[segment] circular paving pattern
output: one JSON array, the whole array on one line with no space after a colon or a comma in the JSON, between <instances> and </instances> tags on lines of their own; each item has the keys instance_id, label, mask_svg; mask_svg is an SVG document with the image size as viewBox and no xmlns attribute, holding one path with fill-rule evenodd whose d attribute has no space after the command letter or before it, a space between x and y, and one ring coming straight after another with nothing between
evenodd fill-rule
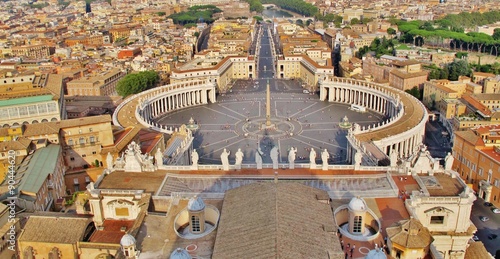
<instances>
[{"instance_id":1,"label":"circular paving pattern","mask_svg":"<svg viewBox=\"0 0 500 259\"><path fill-rule=\"evenodd\" d=\"M326 148L330 154L330 164L344 164L347 144L346 134L348 130L338 126L346 115L350 123L356 123L367 126L382 121L383 115L370 111L360 113L349 109L350 105L320 101L318 96L304 93L298 81L271 79L271 126L266 126L266 89L265 85L268 80L242 81L236 81L229 93L217 96L217 102L206 105L187 108L169 113L156 120L159 124L177 127L182 124L188 124L191 117L195 120L199 128L194 134L193 148L197 150L200 157L199 162L208 164L220 163L220 155L224 147L231 152L229 159L234 164L234 155L239 148L243 151L244 155L243 163L255 163L255 152L259 148L264 152L263 163L272 163L268 152L277 145L280 153L279 159L280 163L287 163L288 150L292 147L297 148L297 156L296 163L308 163L310 149L314 148L317 153ZM317 163L321 162L319 157Z\"/></svg>"}]
</instances>

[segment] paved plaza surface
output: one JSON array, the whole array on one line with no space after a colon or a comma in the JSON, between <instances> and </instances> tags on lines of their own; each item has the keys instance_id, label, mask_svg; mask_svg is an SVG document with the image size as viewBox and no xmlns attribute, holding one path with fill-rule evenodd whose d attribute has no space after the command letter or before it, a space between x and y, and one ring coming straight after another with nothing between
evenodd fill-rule
<instances>
[{"instance_id":1,"label":"paved plaza surface","mask_svg":"<svg viewBox=\"0 0 500 259\"><path fill-rule=\"evenodd\" d=\"M339 123L346 115L351 123L357 123L363 126L373 125L383 120L382 115L369 111L362 114L351 110L349 105L320 101L318 95L304 93L300 83L295 80L286 80L270 79L271 99L271 121L274 127L266 129L262 129L266 116L266 90L267 79L257 80L239 80L234 83L231 90L224 94L218 95L216 103L188 108L169 113L157 120L160 124L170 126L179 126L183 124L187 124L191 116L200 127L194 134L195 138L193 146L199 154L201 164L215 164L220 163L220 155L225 147L230 153L229 159L233 164L236 151L240 148L244 154L243 163L251 164L255 163L255 154L259 147L263 154L263 163L272 163L269 155L272 147L277 146L280 154L279 163L287 163L288 150L292 147L297 148L297 156L296 163L308 163L310 149L314 148L317 154L317 163L321 163L320 150L327 149L330 154L330 164L345 164L347 141L346 136L347 130L339 127Z\"/></svg>"}]
</instances>

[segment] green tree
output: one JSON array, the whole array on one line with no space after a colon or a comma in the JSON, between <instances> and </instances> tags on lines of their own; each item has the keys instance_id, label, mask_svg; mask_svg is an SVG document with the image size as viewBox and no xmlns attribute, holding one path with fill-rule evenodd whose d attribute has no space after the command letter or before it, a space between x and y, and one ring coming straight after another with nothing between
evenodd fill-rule
<instances>
[{"instance_id":1,"label":"green tree","mask_svg":"<svg viewBox=\"0 0 500 259\"><path fill-rule=\"evenodd\" d=\"M495 28L494 31L493 36L492 34L493 39L498 40L500 40L500 28Z\"/></svg>"},{"instance_id":2,"label":"green tree","mask_svg":"<svg viewBox=\"0 0 500 259\"><path fill-rule=\"evenodd\" d=\"M448 79L452 81L454 81L458 80L459 76L470 76L470 75L472 71L467 61L465 60L456 60L451 63L447 65L448 75Z\"/></svg>"},{"instance_id":3,"label":"green tree","mask_svg":"<svg viewBox=\"0 0 500 259\"><path fill-rule=\"evenodd\" d=\"M406 92L418 99L421 100L422 97L422 93L417 86L416 86L409 90L406 90Z\"/></svg>"},{"instance_id":4,"label":"green tree","mask_svg":"<svg viewBox=\"0 0 500 259\"><path fill-rule=\"evenodd\" d=\"M153 87L159 80L159 76L157 72L153 71L146 71L142 72L129 74L122 78L117 84L116 90L119 95L123 97L138 93Z\"/></svg>"},{"instance_id":5,"label":"green tree","mask_svg":"<svg viewBox=\"0 0 500 259\"><path fill-rule=\"evenodd\" d=\"M166 14L166 12L157 12L157 15L160 16L165 16Z\"/></svg>"},{"instance_id":6,"label":"green tree","mask_svg":"<svg viewBox=\"0 0 500 259\"><path fill-rule=\"evenodd\" d=\"M395 35L396 34L396 30L393 28L388 28L387 31L388 34L391 35Z\"/></svg>"},{"instance_id":7,"label":"green tree","mask_svg":"<svg viewBox=\"0 0 500 259\"><path fill-rule=\"evenodd\" d=\"M357 18L352 18L350 22L351 25L359 24L360 22L361 21Z\"/></svg>"}]
</instances>

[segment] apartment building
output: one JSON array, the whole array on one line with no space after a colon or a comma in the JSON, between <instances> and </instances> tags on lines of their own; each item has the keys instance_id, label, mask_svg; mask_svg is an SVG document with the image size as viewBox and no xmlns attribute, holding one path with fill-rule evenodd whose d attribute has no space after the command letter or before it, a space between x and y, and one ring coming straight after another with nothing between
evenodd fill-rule
<instances>
[{"instance_id":1,"label":"apartment building","mask_svg":"<svg viewBox=\"0 0 500 259\"><path fill-rule=\"evenodd\" d=\"M112 96L117 95L116 90L116 86L119 80L126 75L120 69L114 68L109 70L100 72L100 73L92 75L88 75L84 77L71 81L67 83L67 89L68 95L73 96L79 95L86 96Z\"/></svg>"},{"instance_id":2,"label":"apartment building","mask_svg":"<svg viewBox=\"0 0 500 259\"><path fill-rule=\"evenodd\" d=\"M23 57L35 59L46 58L50 56L50 51L48 46L46 45L25 45L23 46L18 46L12 47L12 54L15 56L19 57Z\"/></svg>"},{"instance_id":3,"label":"apartment building","mask_svg":"<svg viewBox=\"0 0 500 259\"><path fill-rule=\"evenodd\" d=\"M481 126L463 131L455 132L455 140L453 148L453 154L455 158L452 169L458 172L463 180L472 185L472 187L478 194L482 198L498 207L500 206L500 147L499 149L500 139L499 135L500 129L500 125L490 125L488 126Z\"/></svg>"},{"instance_id":4,"label":"apartment building","mask_svg":"<svg viewBox=\"0 0 500 259\"><path fill-rule=\"evenodd\" d=\"M220 91L225 91L229 89L229 85L233 79L245 79L254 78L256 74L255 61L252 57L240 56L230 56L223 58L212 52L204 52L200 58L200 53L191 61L187 63L182 67L173 69L170 78L171 83L183 82L197 80L207 80L210 82L215 83Z\"/></svg>"}]
</instances>

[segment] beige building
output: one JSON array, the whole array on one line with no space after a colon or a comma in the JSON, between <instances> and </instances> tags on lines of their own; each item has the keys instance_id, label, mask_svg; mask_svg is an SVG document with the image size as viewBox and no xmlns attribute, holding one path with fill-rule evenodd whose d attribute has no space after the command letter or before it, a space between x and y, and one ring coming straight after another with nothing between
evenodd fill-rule
<instances>
[{"instance_id":1,"label":"beige building","mask_svg":"<svg viewBox=\"0 0 500 259\"><path fill-rule=\"evenodd\" d=\"M38 59L45 58L49 57L50 53L49 51L49 47L45 45L23 45L25 46L20 46L12 47L12 54L17 57L25 57L33 59Z\"/></svg>"},{"instance_id":2,"label":"beige building","mask_svg":"<svg viewBox=\"0 0 500 259\"><path fill-rule=\"evenodd\" d=\"M67 83L67 89L68 95L73 96L77 95L88 96L113 96L117 95L116 90L116 86L119 80L126 75L119 69L115 68L110 70L102 72L97 75L89 75L85 77L79 79L73 80Z\"/></svg>"},{"instance_id":3,"label":"beige building","mask_svg":"<svg viewBox=\"0 0 500 259\"><path fill-rule=\"evenodd\" d=\"M484 83L483 92L486 93L496 93L494 94L500 93L500 75L497 75L497 76L484 79Z\"/></svg>"},{"instance_id":4,"label":"beige building","mask_svg":"<svg viewBox=\"0 0 500 259\"><path fill-rule=\"evenodd\" d=\"M317 88L317 85L319 81L333 75L334 69L331 63L331 59L328 59L326 65L320 65L308 56L306 55L286 55L277 60L277 74L279 78L294 79L299 79L303 82L303 87L307 88L313 91Z\"/></svg>"},{"instance_id":5,"label":"beige building","mask_svg":"<svg viewBox=\"0 0 500 259\"><path fill-rule=\"evenodd\" d=\"M453 154L456 159L454 160L453 169L458 172L463 180L472 185L472 187L478 194L482 198L486 201L493 203L495 207L500 207L500 159L497 157L500 152L497 146L500 142L498 135L500 128L498 125L492 125L488 126L483 126L468 130L455 132L455 140L453 148Z\"/></svg>"},{"instance_id":6,"label":"beige building","mask_svg":"<svg viewBox=\"0 0 500 259\"><path fill-rule=\"evenodd\" d=\"M410 192L410 199L406 199L405 204L407 210L411 217L420 221L421 224L427 228L433 240L429 248L429 251L433 258L465 258L465 252L473 235L477 230L470 219L473 202L477 199L474 193L460 177L456 171L451 170L453 159L451 156L445 158L445 168L439 167L439 162L430 156L426 149L422 149L419 153L409 159L413 168L409 170L418 180L420 189L415 189ZM400 258L415 258L413 253Z\"/></svg>"},{"instance_id":7,"label":"beige building","mask_svg":"<svg viewBox=\"0 0 500 259\"><path fill-rule=\"evenodd\" d=\"M255 61L252 57L240 56L230 56L223 58L218 57L216 53L211 52L207 53L200 53L190 62L179 68L173 69L170 78L170 84L201 80L206 80L217 85L219 91L225 92L231 87L230 84L234 79L245 79L254 78L256 75L256 68Z\"/></svg>"},{"instance_id":8,"label":"beige building","mask_svg":"<svg viewBox=\"0 0 500 259\"><path fill-rule=\"evenodd\" d=\"M5 77L3 81L6 82L3 89L6 90L0 100L0 123L3 127L29 124L52 121L58 121L66 118L63 89L63 76L56 74L27 74L15 78L11 77ZM27 80L31 80L29 85L24 83ZM11 80L23 80L20 82Z\"/></svg>"},{"instance_id":9,"label":"beige building","mask_svg":"<svg viewBox=\"0 0 500 259\"><path fill-rule=\"evenodd\" d=\"M425 106L431 109L437 109L441 114L446 115L446 119L450 119L454 116L458 116L462 114L458 113L454 113L446 109L451 108L452 110L454 106L450 106L448 101L444 100L455 100L461 98L466 92L468 83L470 83L470 78L462 77L458 81L440 80L432 80L424 83L423 102ZM462 109L454 109L455 112L459 112Z\"/></svg>"}]
</instances>

